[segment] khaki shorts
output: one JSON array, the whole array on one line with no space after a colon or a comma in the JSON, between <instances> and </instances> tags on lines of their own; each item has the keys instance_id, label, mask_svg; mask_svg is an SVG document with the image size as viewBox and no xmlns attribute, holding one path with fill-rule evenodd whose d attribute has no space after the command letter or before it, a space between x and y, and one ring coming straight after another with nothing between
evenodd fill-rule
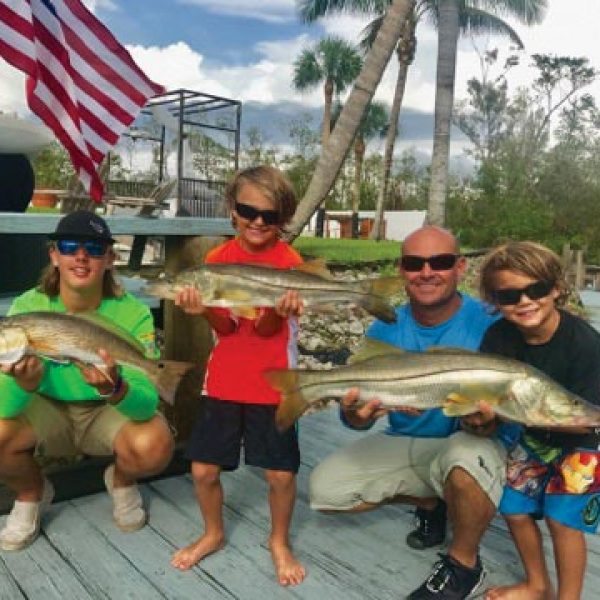
<instances>
[{"instance_id":1,"label":"khaki shorts","mask_svg":"<svg viewBox=\"0 0 600 600\"><path fill-rule=\"evenodd\" d=\"M102 401L68 402L60 402L35 393L24 412L24 416L33 428L37 440L36 454L42 456L70 456L81 454L96 456L112 455L114 441L121 427L130 420L113 407Z\"/></svg>"},{"instance_id":2,"label":"khaki shorts","mask_svg":"<svg viewBox=\"0 0 600 600\"><path fill-rule=\"evenodd\" d=\"M349 510L365 502L379 504L396 496L431 497L442 497L444 483L453 467L461 467L471 475L497 507L504 487L506 466L506 453L499 441L458 432L446 438L421 438L387 435L383 433L370 434L335 452L314 468L310 478L310 497L311 507L316 510Z\"/></svg>"}]
</instances>

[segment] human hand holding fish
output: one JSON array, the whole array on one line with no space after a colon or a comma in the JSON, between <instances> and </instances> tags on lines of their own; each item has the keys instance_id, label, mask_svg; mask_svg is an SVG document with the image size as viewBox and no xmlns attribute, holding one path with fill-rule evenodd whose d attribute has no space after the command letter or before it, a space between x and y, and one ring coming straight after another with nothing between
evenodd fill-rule
<instances>
[{"instance_id":1,"label":"human hand holding fish","mask_svg":"<svg viewBox=\"0 0 600 600\"><path fill-rule=\"evenodd\" d=\"M127 392L127 383L120 379L120 375L117 364L111 355L105 349L99 348L98 355L104 363L102 365L96 364L87 364L75 362L80 369L82 376L87 383L97 389L99 395L107 399L109 403L114 404L118 403Z\"/></svg>"},{"instance_id":2,"label":"human hand holding fish","mask_svg":"<svg viewBox=\"0 0 600 600\"><path fill-rule=\"evenodd\" d=\"M208 309L203 303L201 294L197 289L191 286L187 286L175 293L174 304L182 309L186 314L195 315L204 315Z\"/></svg>"},{"instance_id":3,"label":"human hand holding fish","mask_svg":"<svg viewBox=\"0 0 600 600\"><path fill-rule=\"evenodd\" d=\"M0 371L12 376L21 388L28 392L33 392L39 387L44 373L44 366L42 362L37 356L31 355L25 355L15 362L11 363L6 363L0 364Z\"/></svg>"},{"instance_id":4,"label":"human hand holding fish","mask_svg":"<svg viewBox=\"0 0 600 600\"><path fill-rule=\"evenodd\" d=\"M372 398L363 403L360 398L360 392L359 388L352 388L348 392L340 401L340 406L346 420L351 426L358 429L367 427L374 421L390 412L403 412L417 417L423 411L407 406L384 406L383 401L377 398Z\"/></svg>"},{"instance_id":5,"label":"human hand holding fish","mask_svg":"<svg viewBox=\"0 0 600 600\"><path fill-rule=\"evenodd\" d=\"M275 313L282 318L287 318L291 316L300 317L304 311L304 303L298 290L287 290L275 304Z\"/></svg>"}]
</instances>

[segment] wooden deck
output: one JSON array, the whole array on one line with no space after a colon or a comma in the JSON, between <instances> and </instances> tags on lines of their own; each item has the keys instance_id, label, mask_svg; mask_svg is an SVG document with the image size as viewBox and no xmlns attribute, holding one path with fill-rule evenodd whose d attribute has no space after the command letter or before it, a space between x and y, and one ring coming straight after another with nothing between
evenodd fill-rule
<instances>
[{"instance_id":1,"label":"wooden deck","mask_svg":"<svg viewBox=\"0 0 600 600\"><path fill-rule=\"evenodd\" d=\"M121 534L111 523L109 498L105 492L55 504L44 518L42 535L30 548L19 553L0 553L0 598L10 600L25 598L36 600L107 599L199 599L225 598L268 600L280 598L381 600L401 598L422 582L437 557L435 549L419 552L407 547L404 540L412 525L412 514L406 506L387 506L373 512L354 515L325 516L310 510L307 497L307 481L311 468L330 452L361 434L347 430L340 425L335 410L305 417L301 422L302 465L298 482L299 490L293 528L294 549L307 568L309 577L297 588L283 589L275 583L270 557L265 542L269 527L266 487L260 470L244 467L223 477L226 494L225 514L229 542L224 550L208 558L190 572L180 573L170 567L169 558L175 549L194 540L200 531L200 522L191 481L188 475L158 480L142 486L150 514L149 526L133 534ZM488 584L515 582L521 577L520 562L501 519L496 519L483 539L481 554L488 571ZM589 535L589 563L583 599L596 598L600 582L600 539ZM546 535L548 561L552 562L551 549Z\"/></svg>"}]
</instances>

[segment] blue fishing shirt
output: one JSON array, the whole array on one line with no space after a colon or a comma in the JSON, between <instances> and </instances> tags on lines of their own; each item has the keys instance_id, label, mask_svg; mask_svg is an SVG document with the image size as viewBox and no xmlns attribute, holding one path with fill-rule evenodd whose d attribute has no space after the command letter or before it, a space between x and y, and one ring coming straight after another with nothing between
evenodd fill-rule
<instances>
[{"instance_id":1,"label":"blue fishing shirt","mask_svg":"<svg viewBox=\"0 0 600 600\"><path fill-rule=\"evenodd\" d=\"M413 352L423 352L432 346L457 347L475 351L478 350L484 334L489 326L498 319L497 315L492 314L489 306L465 294L460 294L462 301L460 309L448 320L440 324L428 327L420 324L413 318L411 306L407 303L396 309L396 323L386 323L376 320L366 332L366 336L401 348ZM445 437L459 429L459 418L445 416L440 409L430 409L417 416L413 416L398 412L388 412L389 423L385 433L392 435L419 437Z\"/></svg>"}]
</instances>

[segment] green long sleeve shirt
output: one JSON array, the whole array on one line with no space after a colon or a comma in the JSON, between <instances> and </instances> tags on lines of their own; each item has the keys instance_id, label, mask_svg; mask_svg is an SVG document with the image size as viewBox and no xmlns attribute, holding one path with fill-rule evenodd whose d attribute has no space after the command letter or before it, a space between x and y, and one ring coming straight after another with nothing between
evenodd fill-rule
<instances>
[{"instance_id":1,"label":"green long sleeve shirt","mask_svg":"<svg viewBox=\"0 0 600 600\"><path fill-rule=\"evenodd\" d=\"M146 350L146 356L150 358L158 358L159 354L155 344L154 328L152 316L148 307L131 295L126 293L122 297L104 299L96 312L116 323L139 340ZM73 402L100 399L96 388L90 385L84 380L78 367L72 364L63 364L44 359L44 375L37 391L58 401ZM128 392L115 408L130 419L137 421L148 420L155 414L159 399L157 390L145 374L137 369L123 365L121 373L128 386ZM19 386L13 377L0 372L0 418L13 418L23 413L33 395ZM32 289L17 297L9 309L8 315L39 311L67 312L59 296L50 297L36 289Z\"/></svg>"}]
</instances>

